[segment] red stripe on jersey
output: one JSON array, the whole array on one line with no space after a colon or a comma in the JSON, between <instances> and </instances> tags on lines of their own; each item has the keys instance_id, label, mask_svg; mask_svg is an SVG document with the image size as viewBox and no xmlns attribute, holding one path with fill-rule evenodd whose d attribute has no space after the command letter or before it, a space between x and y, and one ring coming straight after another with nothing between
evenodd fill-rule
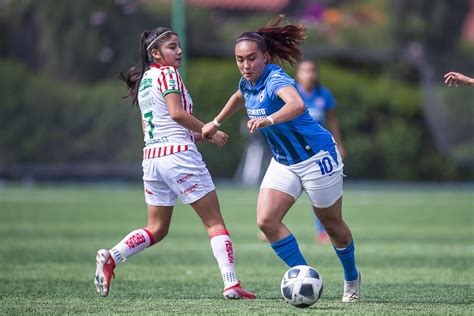
<instances>
[{"instance_id":1,"label":"red stripe on jersey","mask_svg":"<svg viewBox=\"0 0 474 316\"><path fill-rule=\"evenodd\" d=\"M162 83L160 79L160 78L157 79L158 85L158 86L160 93L163 93L162 88Z\"/></svg>"},{"instance_id":2,"label":"red stripe on jersey","mask_svg":"<svg viewBox=\"0 0 474 316\"><path fill-rule=\"evenodd\" d=\"M164 91L168 90L168 86L166 77L165 72L166 70L170 70L169 69L168 67L161 68L162 70L161 77L162 75L163 79Z\"/></svg>"},{"instance_id":3,"label":"red stripe on jersey","mask_svg":"<svg viewBox=\"0 0 474 316\"><path fill-rule=\"evenodd\" d=\"M183 150L188 150L188 145L185 145L185 149Z\"/></svg>"},{"instance_id":4,"label":"red stripe on jersey","mask_svg":"<svg viewBox=\"0 0 474 316\"><path fill-rule=\"evenodd\" d=\"M157 149L159 150L158 151L157 156L160 157L161 157L161 153L162 149L161 147Z\"/></svg>"},{"instance_id":5,"label":"red stripe on jersey","mask_svg":"<svg viewBox=\"0 0 474 316\"><path fill-rule=\"evenodd\" d=\"M163 151L162 155L164 156L167 155L166 150L167 152L167 147L165 147L164 146Z\"/></svg>"},{"instance_id":6,"label":"red stripe on jersey","mask_svg":"<svg viewBox=\"0 0 474 316\"><path fill-rule=\"evenodd\" d=\"M181 89L183 103L183 107L186 112L190 113L192 112L189 112L187 105L186 97L185 88L184 84L180 76L179 75L179 80L181 84Z\"/></svg>"},{"instance_id":7,"label":"red stripe on jersey","mask_svg":"<svg viewBox=\"0 0 474 316\"><path fill-rule=\"evenodd\" d=\"M150 158L151 150L152 149L148 149L147 158Z\"/></svg>"},{"instance_id":8,"label":"red stripe on jersey","mask_svg":"<svg viewBox=\"0 0 474 316\"><path fill-rule=\"evenodd\" d=\"M173 154L174 150L174 146L170 146L170 150L169 154Z\"/></svg>"},{"instance_id":9,"label":"red stripe on jersey","mask_svg":"<svg viewBox=\"0 0 474 316\"><path fill-rule=\"evenodd\" d=\"M182 100L184 100L183 104L182 105L184 110L186 111L186 107L185 103L186 98L184 93L182 92L184 91L183 88L183 83L180 76L179 77L179 73L177 77L178 86L178 90L182 91L181 92Z\"/></svg>"},{"instance_id":10,"label":"red stripe on jersey","mask_svg":"<svg viewBox=\"0 0 474 316\"><path fill-rule=\"evenodd\" d=\"M155 158L156 156L155 157L156 149L157 148L153 148L153 152L152 157Z\"/></svg>"}]
</instances>

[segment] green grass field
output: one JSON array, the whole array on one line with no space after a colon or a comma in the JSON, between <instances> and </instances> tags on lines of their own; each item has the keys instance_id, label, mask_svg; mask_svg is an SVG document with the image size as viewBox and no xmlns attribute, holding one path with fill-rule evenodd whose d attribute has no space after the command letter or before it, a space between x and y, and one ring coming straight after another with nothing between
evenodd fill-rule
<instances>
[{"instance_id":1,"label":"green grass field","mask_svg":"<svg viewBox=\"0 0 474 316\"><path fill-rule=\"evenodd\" d=\"M323 276L325 288L321 300L309 309L298 309L284 303L280 293L280 280L287 268L273 253L270 246L256 238L255 211L257 191L223 187L218 191L225 220L234 242L238 274L245 287L255 292L259 298L254 301L225 301L222 296L222 284L216 263L211 251L208 237L199 220L190 207L179 204L175 209L170 233L164 241L131 258L117 268L110 296L104 299L97 296L93 284L96 250L103 247L110 248L131 230L146 225L146 213L141 186L69 185L65 187L43 186L28 188L6 185L0 188L0 314L23 314L27 313L56 314L76 313L225 314L298 314L304 313L345 314L473 314L474 270L474 223L473 219L474 203L472 186L452 186L415 185L395 186L382 184L367 186L347 185L344 197L344 215L355 237L357 262L363 277L361 304L342 304L342 269L331 245L316 245L309 203L306 196L302 197L286 217L286 223L297 237L305 257Z\"/></svg>"}]
</instances>

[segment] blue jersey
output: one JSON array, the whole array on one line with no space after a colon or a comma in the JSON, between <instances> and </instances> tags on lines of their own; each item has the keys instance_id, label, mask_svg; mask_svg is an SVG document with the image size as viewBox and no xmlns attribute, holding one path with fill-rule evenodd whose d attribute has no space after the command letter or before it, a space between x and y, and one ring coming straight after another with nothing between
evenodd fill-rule
<instances>
[{"instance_id":1,"label":"blue jersey","mask_svg":"<svg viewBox=\"0 0 474 316\"><path fill-rule=\"evenodd\" d=\"M331 134L317 123L307 111L303 114L289 121L273 125L259 129L271 147L272 155L277 162L287 165L292 165L300 162L306 160L317 153L321 150L333 152L335 144ZM270 115L278 111L283 107L285 103L277 94L278 90L287 86L292 86L299 91L296 82L285 73L283 69L276 65L272 64L268 64L255 85L249 81L242 77L239 84L239 88L245 99L245 104L249 118L262 118Z\"/></svg>"},{"instance_id":2,"label":"blue jersey","mask_svg":"<svg viewBox=\"0 0 474 316\"><path fill-rule=\"evenodd\" d=\"M329 110L335 108L336 104L334 99L330 91L323 87L316 87L309 93L305 92L300 86L301 91L301 95L304 102L307 107L310 114L314 119L324 126L325 124L325 113Z\"/></svg>"}]
</instances>

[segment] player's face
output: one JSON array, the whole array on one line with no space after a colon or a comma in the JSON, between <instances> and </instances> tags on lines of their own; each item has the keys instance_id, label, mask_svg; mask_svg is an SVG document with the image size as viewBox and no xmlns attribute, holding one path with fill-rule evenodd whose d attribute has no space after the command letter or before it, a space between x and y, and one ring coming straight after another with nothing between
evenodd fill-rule
<instances>
[{"instance_id":1,"label":"player's face","mask_svg":"<svg viewBox=\"0 0 474 316\"><path fill-rule=\"evenodd\" d=\"M235 49L235 56L237 65L243 77L253 83L256 83L261 75L268 61L268 55L262 52L258 47L256 42L244 40L236 44Z\"/></svg>"},{"instance_id":2,"label":"player's face","mask_svg":"<svg viewBox=\"0 0 474 316\"><path fill-rule=\"evenodd\" d=\"M303 62L298 66L298 70L296 76L297 81L306 89L311 89L314 85L316 83L317 77L316 67L314 63L312 62Z\"/></svg>"},{"instance_id":3,"label":"player's face","mask_svg":"<svg viewBox=\"0 0 474 316\"><path fill-rule=\"evenodd\" d=\"M152 49L151 53L152 55L158 63L164 66L171 66L177 68L181 66L182 50L181 50L179 38L173 34L170 38L164 41L161 45L159 51L156 49Z\"/></svg>"}]
</instances>

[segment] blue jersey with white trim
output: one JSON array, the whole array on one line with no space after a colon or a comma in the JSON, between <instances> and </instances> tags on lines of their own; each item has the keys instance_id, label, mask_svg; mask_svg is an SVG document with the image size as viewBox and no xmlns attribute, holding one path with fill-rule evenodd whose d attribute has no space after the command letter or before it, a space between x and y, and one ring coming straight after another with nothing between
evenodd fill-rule
<instances>
[{"instance_id":1,"label":"blue jersey with white trim","mask_svg":"<svg viewBox=\"0 0 474 316\"><path fill-rule=\"evenodd\" d=\"M277 162L287 165L292 165L298 163L307 159L319 152L320 150L329 151L335 146L332 135L314 120L306 109L305 113L291 120L259 129L271 147L272 155ZM278 111L283 107L285 103L277 94L278 90L287 86L293 86L301 95L301 92L292 78L288 76L282 68L273 64L268 64L263 71L258 81L254 84L242 77L239 83L239 88L245 99L245 104L249 118L262 118L270 115Z\"/></svg>"}]
</instances>

